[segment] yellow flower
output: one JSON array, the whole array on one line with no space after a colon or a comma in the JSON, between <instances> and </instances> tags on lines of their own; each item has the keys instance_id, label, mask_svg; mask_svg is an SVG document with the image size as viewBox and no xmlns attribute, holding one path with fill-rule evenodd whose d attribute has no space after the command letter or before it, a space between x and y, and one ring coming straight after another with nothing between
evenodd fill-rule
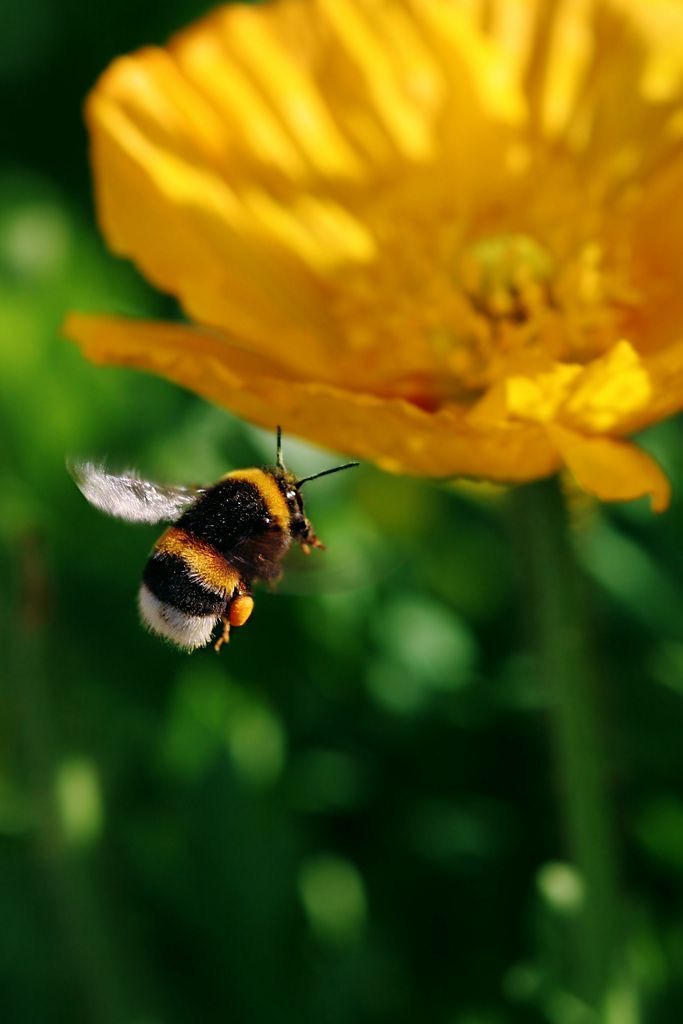
<instances>
[{"instance_id":1,"label":"yellow flower","mask_svg":"<svg viewBox=\"0 0 683 1024\"><path fill-rule=\"evenodd\" d=\"M114 62L95 87L87 106L100 223L113 251L132 258L152 283L177 297L193 325L155 323L74 313L65 327L91 360L150 369L266 427L281 423L288 430L395 470L430 476L462 475L506 482L528 481L567 466L584 489L608 501L649 494L656 510L669 504L669 483L656 462L624 437L679 410L683 401L683 12L676 2L621 0L281 0L261 6L226 6L180 34L165 48L149 48Z\"/></svg>"}]
</instances>

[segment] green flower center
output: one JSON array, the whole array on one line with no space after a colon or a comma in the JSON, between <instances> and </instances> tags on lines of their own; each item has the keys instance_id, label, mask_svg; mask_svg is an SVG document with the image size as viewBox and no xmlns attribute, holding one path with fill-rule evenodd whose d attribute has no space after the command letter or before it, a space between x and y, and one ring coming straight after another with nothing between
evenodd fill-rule
<instances>
[{"instance_id":1,"label":"green flower center","mask_svg":"<svg viewBox=\"0 0 683 1024\"><path fill-rule=\"evenodd\" d=\"M551 254L534 239L524 234L510 234L484 238L477 241L463 253L458 271L459 284L477 311L495 320L508 320L519 323L525 322L544 307L553 305L550 283L555 267Z\"/></svg>"}]
</instances>

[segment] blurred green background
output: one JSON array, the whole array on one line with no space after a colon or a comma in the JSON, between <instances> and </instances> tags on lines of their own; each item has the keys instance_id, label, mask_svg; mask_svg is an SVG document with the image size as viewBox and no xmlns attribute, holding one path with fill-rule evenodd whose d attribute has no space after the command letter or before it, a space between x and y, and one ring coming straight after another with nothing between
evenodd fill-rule
<instances>
[{"instance_id":1,"label":"blurred green background","mask_svg":"<svg viewBox=\"0 0 683 1024\"><path fill-rule=\"evenodd\" d=\"M581 885L566 862L543 689L536 683L525 634L524 561L515 555L515 528L505 496L389 477L367 467L317 484L308 493L308 512L330 550L318 589L259 597L255 615L219 658L210 650L185 657L145 634L136 621L138 576L156 531L107 520L85 504L64 470L66 454L102 457L170 481L209 481L232 467L271 461L275 439L161 381L132 372L91 367L58 335L61 318L72 307L168 317L174 308L105 250L94 227L81 106L87 88L114 55L165 37L206 7L183 0L150 5L118 0L88 6L74 0L3 0L0 10L0 89L3 93L0 204L0 1017L3 1023L185 1024L201 1021L391 1024L577 1024L586 1020L566 978ZM629 954L648 1021L670 1024L683 1014L683 546L681 542L683 459L680 424L668 423L645 438L673 477L676 499L667 515L655 519L644 503L599 510L579 501L574 510L585 568L592 579L592 617L605 689L607 750L629 919ZM331 456L286 438L287 459L300 475L329 465Z\"/></svg>"}]
</instances>

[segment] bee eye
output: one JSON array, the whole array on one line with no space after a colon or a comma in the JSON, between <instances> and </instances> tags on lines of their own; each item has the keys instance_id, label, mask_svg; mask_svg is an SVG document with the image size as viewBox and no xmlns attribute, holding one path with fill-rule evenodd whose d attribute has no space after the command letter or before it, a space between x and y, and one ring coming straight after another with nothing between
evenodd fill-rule
<instances>
[{"instance_id":1,"label":"bee eye","mask_svg":"<svg viewBox=\"0 0 683 1024\"><path fill-rule=\"evenodd\" d=\"M288 490L285 496L289 499L294 499L296 496L296 491L294 490Z\"/></svg>"}]
</instances>

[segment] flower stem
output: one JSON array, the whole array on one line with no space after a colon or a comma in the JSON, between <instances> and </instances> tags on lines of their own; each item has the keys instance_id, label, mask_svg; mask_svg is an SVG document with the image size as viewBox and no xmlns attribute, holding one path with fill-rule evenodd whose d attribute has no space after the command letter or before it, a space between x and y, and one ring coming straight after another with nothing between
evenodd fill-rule
<instances>
[{"instance_id":1,"label":"flower stem","mask_svg":"<svg viewBox=\"0 0 683 1024\"><path fill-rule=\"evenodd\" d=\"M573 550L563 495L555 478L517 489L515 500L525 556L524 569L530 590L538 670L550 702L552 730L567 851L582 879L584 895L577 923L575 961L578 978L578 994L598 1015L600 1022L609 1020L610 995L623 969L615 847L605 766L606 742L602 733L599 694L595 669L587 641L587 616L582 579Z\"/></svg>"}]
</instances>

